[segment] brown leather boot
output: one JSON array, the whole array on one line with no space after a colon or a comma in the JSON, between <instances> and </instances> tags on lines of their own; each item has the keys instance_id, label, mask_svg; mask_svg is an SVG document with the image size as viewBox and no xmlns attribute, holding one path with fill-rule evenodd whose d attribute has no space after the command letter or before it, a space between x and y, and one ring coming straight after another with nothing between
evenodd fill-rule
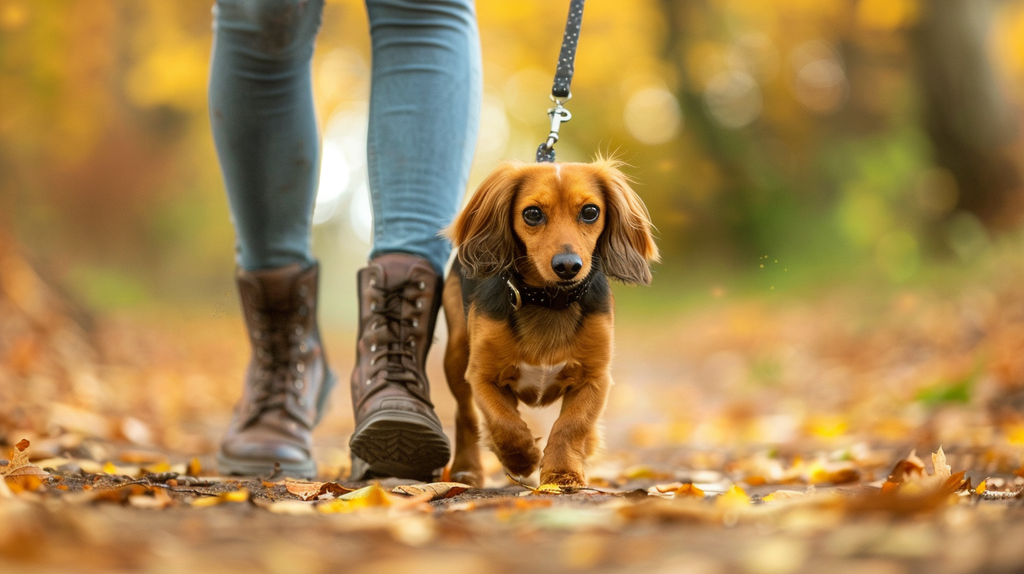
<instances>
[{"instance_id":1,"label":"brown leather boot","mask_svg":"<svg viewBox=\"0 0 1024 574\"><path fill-rule=\"evenodd\" d=\"M356 426L350 445L353 458L353 479L386 476L430 480L434 471L447 465L451 448L430 400L429 384L425 371L427 353L432 342L436 316L441 302L442 280L427 261L419 257L402 253L389 253L376 258L358 273L360 320L356 364L352 374L351 387Z\"/></svg>"},{"instance_id":2,"label":"brown leather boot","mask_svg":"<svg viewBox=\"0 0 1024 574\"><path fill-rule=\"evenodd\" d=\"M303 269L298 263L283 267L251 272L237 270L236 279L253 353L246 372L242 396L236 407L217 459L221 472L230 474L269 475L277 462L285 476L315 477L315 465L311 452L311 431L322 415L329 392L336 380L326 365L316 320L318 273L318 265Z\"/></svg>"}]
</instances>

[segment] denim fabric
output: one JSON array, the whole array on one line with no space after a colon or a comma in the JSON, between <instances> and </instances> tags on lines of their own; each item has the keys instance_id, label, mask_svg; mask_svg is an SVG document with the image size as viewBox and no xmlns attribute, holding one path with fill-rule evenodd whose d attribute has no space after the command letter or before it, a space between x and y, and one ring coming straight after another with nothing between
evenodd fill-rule
<instances>
[{"instance_id":1,"label":"denim fabric","mask_svg":"<svg viewBox=\"0 0 1024 574\"><path fill-rule=\"evenodd\" d=\"M388 252L405 252L424 257L442 271L452 246L437 233L454 218L466 185L479 122L481 83L479 39L472 0L367 0L373 54L368 146L368 167L374 219L372 258ZM211 122L237 235L238 265L249 271L296 263L311 263L310 229L319 171L319 142L312 96L310 63L323 9L323 0L217 0L214 10L214 42L209 93Z\"/></svg>"}]
</instances>

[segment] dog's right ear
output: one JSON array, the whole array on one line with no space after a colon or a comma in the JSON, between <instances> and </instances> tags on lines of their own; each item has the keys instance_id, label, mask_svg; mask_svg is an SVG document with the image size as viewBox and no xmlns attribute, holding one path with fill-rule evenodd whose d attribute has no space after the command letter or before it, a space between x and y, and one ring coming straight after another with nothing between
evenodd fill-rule
<instances>
[{"instance_id":1,"label":"dog's right ear","mask_svg":"<svg viewBox=\"0 0 1024 574\"><path fill-rule=\"evenodd\" d=\"M520 180L521 163L505 162L492 172L481 184L465 207L445 233L458 249L457 256L469 277L478 278L493 276L513 264L515 257L515 244L510 217L512 206Z\"/></svg>"}]
</instances>

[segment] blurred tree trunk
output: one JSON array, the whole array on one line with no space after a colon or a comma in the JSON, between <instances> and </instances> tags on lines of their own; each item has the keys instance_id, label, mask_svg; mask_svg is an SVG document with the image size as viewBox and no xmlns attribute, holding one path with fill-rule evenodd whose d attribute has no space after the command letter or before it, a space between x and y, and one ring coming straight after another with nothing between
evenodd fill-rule
<instances>
[{"instance_id":1,"label":"blurred tree trunk","mask_svg":"<svg viewBox=\"0 0 1024 574\"><path fill-rule=\"evenodd\" d=\"M958 185L957 209L975 214L990 230L1003 229L1014 225L1020 217L1021 175L1008 147L1015 138L1015 114L1004 97L988 56L987 45L991 23L992 3L988 0L929 0L921 3L922 16L911 37L917 59L923 100L925 127L933 145L936 163L951 172Z\"/></svg>"}]
</instances>

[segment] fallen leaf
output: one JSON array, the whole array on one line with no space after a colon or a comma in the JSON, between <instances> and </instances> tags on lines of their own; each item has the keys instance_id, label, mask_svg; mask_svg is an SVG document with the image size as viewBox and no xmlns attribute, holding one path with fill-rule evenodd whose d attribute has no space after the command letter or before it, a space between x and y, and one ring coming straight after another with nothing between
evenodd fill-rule
<instances>
[{"instance_id":1,"label":"fallen leaf","mask_svg":"<svg viewBox=\"0 0 1024 574\"><path fill-rule=\"evenodd\" d=\"M185 475L196 477L200 475L202 468L199 460L197 457L193 457L189 462L186 468Z\"/></svg>"},{"instance_id":2,"label":"fallen leaf","mask_svg":"<svg viewBox=\"0 0 1024 574\"><path fill-rule=\"evenodd\" d=\"M175 502L164 489L159 488L151 489L151 495L132 495L128 496L127 501L129 505L136 508L155 509L162 509L171 505Z\"/></svg>"},{"instance_id":3,"label":"fallen leaf","mask_svg":"<svg viewBox=\"0 0 1024 574\"><path fill-rule=\"evenodd\" d=\"M733 485L729 490L715 498L715 504L721 506L735 507L740 506L748 506L750 503L750 498L742 488L737 485Z\"/></svg>"},{"instance_id":4,"label":"fallen leaf","mask_svg":"<svg viewBox=\"0 0 1024 574\"><path fill-rule=\"evenodd\" d=\"M245 502L249 500L250 496L248 489L243 488L238 490L221 493L216 496L198 498L192 501L191 506L200 508L215 506L225 502Z\"/></svg>"},{"instance_id":5,"label":"fallen leaf","mask_svg":"<svg viewBox=\"0 0 1024 574\"><path fill-rule=\"evenodd\" d=\"M763 497L762 500L766 502L776 502L795 499L806 496L805 492L790 490L777 490Z\"/></svg>"},{"instance_id":6,"label":"fallen leaf","mask_svg":"<svg viewBox=\"0 0 1024 574\"><path fill-rule=\"evenodd\" d=\"M386 507L392 504L389 494L378 485L374 483L366 487L344 494L336 499L322 503L316 506L318 511L325 514L354 512L360 509Z\"/></svg>"},{"instance_id":7,"label":"fallen leaf","mask_svg":"<svg viewBox=\"0 0 1024 574\"><path fill-rule=\"evenodd\" d=\"M316 482L287 479L284 482L288 492L297 496L304 501L315 500L328 493L336 495L340 495L354 491L334 482Z\"/></svg>"},{"instance_id":8,"label":"fallen leaf","mask_svg":"<svg viewBox=\"0 0 1024 574\"><path fill-rule=\"evenodd\" d=\"M400 485L393 488L391 493L401 494L409 496L416 496L426 494L432 496L427 500L433 500L449 498L460 494L471 488L469 485L455 482L438 482L434 483L407 485Z\"/></svg>"},{"instance_id":9,"label":"fallen leaf","mask_svg":"<svg viewBox=\"0 0 1024 574\"><path fill-rule=\"evenodd\" d=\"M652 493L671 495L674 498L705 498L705 492L690 482L686 483L679 482L657 485L648 490Z\"/></svg>"},{"instance_id":10,"label":"fallen leaf","mask_svg":"<svg viewBox=\"0 0 1024 574\"><path fill-rule=\"evenodd\" d=\"M27 450L30 444L29 440L23 439L15 445L15 449L8 464L0 467L0 477L4 478L5 486L10 486L8 490L20 492L37 490L50 474L41 468L30 463Z\"/></svg>"},{"instance_id":11,"label":"fallen leaf","mask_svg":"<svg viewBox=\"0 0 1024 574\"><path fill-rule=\"evenodd\" d=\"M532 491L536 493L547 494L563 494L564 490L559 485L555 484L543 484Z\"/></svg>"}]
</instances>

